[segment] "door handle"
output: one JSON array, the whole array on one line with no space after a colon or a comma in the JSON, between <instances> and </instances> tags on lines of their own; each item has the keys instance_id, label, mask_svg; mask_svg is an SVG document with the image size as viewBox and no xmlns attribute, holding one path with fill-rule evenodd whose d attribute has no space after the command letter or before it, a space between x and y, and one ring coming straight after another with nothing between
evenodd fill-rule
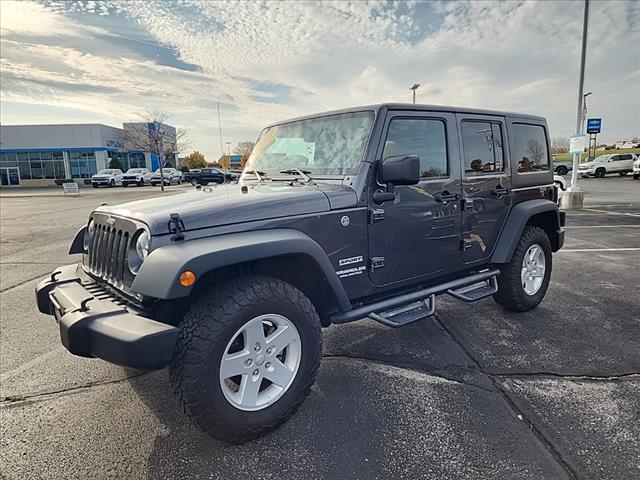
<instances>
[{"instance_id":1,"label":"door handle","mask_svg":"<svg viewBox=\"0 0 640 480\"><path fill-rule=\"evenodd\" d=\"M497 186L497 187L491 190L491 194L499 198L510 193L510 188L504 188L500 186Z\"/></svg>"},{"instance_id":2,"label":"door handle","mask_svg":"<svg viewBox=\"0 0 640 480\"><path fill-rule=\"evenodd\" d=\"M461 196L459 193L452 194L445 190L445 191L438 193L433 196L434 200L444 204L447 204L448 202L460 200Z\"/></svg>"}]
</instances>

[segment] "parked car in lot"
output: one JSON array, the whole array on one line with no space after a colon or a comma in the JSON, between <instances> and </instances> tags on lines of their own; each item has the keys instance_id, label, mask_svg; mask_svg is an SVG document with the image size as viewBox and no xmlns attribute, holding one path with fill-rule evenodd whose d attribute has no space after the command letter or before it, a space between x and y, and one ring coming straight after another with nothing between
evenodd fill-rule
<instances>
[{"instance_id":1,"label":"parked car in lot","mask_svg":"<svg viewBox=\"0 0 640 480\"><path fill-rule=\"evenodd\" d=\"M69 253L82 255L82 263L58 267L35 287L39 311L56 317L63 344L71 353L145 370L169 367L169 377L187 414L201 429L220 440L241 443L276 429L296 411L312 388L322 357L322 328L368 318L390 327L401 327L433 315L438 294L469 302L492 296L501 307L518 312L532 311L544 298L551 278L552 256L564 243L564 213L557 209L546 120L532 115L438 106L385 104L349 109L300 118L267 127L260 136L238 185L222 196L212 189L193 189L177 197L161 197L96 208L74 238Z\"/></svg>"},{"instance_id":2,"label":"parked car in lot","mask_svg":"<svg viewBox=\"0 0 640 480\"><path fill-rule=\"evenodd\" d=\"M634 180L638 180L640 177L640 157L639 155L635 155L638 157L636 161L634 162L633 167L633 178Z\"/></svg>"},{"instance_id":3,"label":"parked car in lot","mask_svg":"<svg viewBox=\"0 0 640 480\"><path fill-rule=\"evenodd\" d=\"M557 188L557 198L556 196L557 201L556 203L560 206L561 204L563 195L567 188L567 183L565 179L561 176L559 175L554 175L554 183Z\"/></svg>"},{"instance_id":4,"label":"parked car in lot","mask_svg":"<svg viewBox=\"0 0 640 480\"><path fill-rule=\"evenodd\" d=\"M149 169L145 168L134 168L128 170L124 175L122 181L123 188L132 185L143 186L150 183L151 177L152 175Z\"/></svg>"},{"instance_id":5,"label":"parked car in lot","mask_svg":"<svg viewBox=\"0 0 640 480\"><path fill-rule=\"evenodd\" d=\"M91 177L91 182L93 187L97 188L100 186L104 186L113 187L122 183L124 173L119 169L105 169L100 171Z\"/></svg>"},{"instance_id":6,"label":"parked car in lot","mask_svg":"<svg viewBox=\"0 0 640 480\"><path fill-rule=\"evenodd\" d=\"M633 163L637 158L635 154L628 153L630 154L616 154L602 155L590 161L581 164L578 168L578 173L585 178L591 176L601 178L610 173L616 173L623 175L633 171Z\"/></svg>"},{"instance_id":7,"label":"parked car in lot","mask_svg":"<svg viewBox=\"0 0 640 480\"><path fill-rule=\"evenodd\" d=\"M553 160L553 164L554 172L558 174L559 175L565 175L570 171L572 170L573 166L573 162L571 161L566 161L562 160L558 161L557 160Z\"/></svg>"},{"instance_id":8,"label":"parked car in lot","mask_svg":"<svg viewBox=\"0 0 640 480\"><path fill-rule=\"evenodd\" d=\"M170 185L174 183L178 184L182 183L182 174L183 173L174 168L171 167L167 168L163 168L161 177L160 169L155 170L151 177L150 181L152 186L157 186L163 183L166 185Z\"/></svg>"},{"instance_id":9,"label":"parked car in lot","mask_svg":"<svg viewBox=\"0 0 640 480\"><path fill-rule=\"evenodd\" d=\"M193 171L185 172L184 177L185 181L189 182L193 185L207 185L211 183L221 184L227 182L237 181L239 177L237 174L217 168L204 168L197 172Z\"/></svg>"}]
</instances>

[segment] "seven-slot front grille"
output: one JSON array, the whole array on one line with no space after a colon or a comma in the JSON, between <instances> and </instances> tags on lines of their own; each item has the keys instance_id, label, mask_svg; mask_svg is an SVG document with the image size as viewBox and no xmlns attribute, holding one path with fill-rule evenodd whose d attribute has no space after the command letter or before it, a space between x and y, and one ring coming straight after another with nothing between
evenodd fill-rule
<instances>
[{"instance_id":1,"label":"seven-slot front grille","mask_svg":"<svg viewBox=\"0 0 640 480\"><path fill-rule=\"evenodd\" d=\"M127 254L132 242L139 227L135 222L126 219L100 214L94 214L93 219L95 223L95 231L89 245L88 252L88 257L85 264L91 274L105 281L118 289L128 293L134 277L128 266Z\"/></svg>"}]
</instances>

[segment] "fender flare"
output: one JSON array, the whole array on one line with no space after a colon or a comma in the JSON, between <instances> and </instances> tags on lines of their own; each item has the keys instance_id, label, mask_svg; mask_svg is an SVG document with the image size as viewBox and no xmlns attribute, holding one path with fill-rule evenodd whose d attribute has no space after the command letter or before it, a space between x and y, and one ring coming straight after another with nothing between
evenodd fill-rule
<instances>
[{"instance_id":1,"label":"fender flare","mask_svg":"<svg viewBox=\"0 0 640 480\"><path fill-rule=\"evenodd\" d=\"M352 308L345 290L324 250L311 238L298 230L288 229L272 229L237 233L198 239L170 244L152 251L142 265L131 287L133 291L146 296L162 299L174 299L188 296L194 287L183 287L178 283L179 275L186 270L193 271L198 279L210 271L218 268L282 255L299 254L308 256L315 262L333 294L340 310L347 311Z\"/></svg>"},{"instance_id":2,"label":"fender flare","mask_svg":"<svg viewBox=\"0 0 640 480\"><path fill-rule=\"evenodd\" d=\"M555 214L553 228L559 235L564 233L561 228L562 224L560 218L560 214L557 206L553 201L542 199L534 199L525 201L514 206L510 211L491 259L493 263L508 263L511 259L520 240L522 233L530 218L541 213L552 212ZM558 250L561 246L561 242L554 251ZM553 246L554 241L551 238Z\"/></svg>"}]
</instances>

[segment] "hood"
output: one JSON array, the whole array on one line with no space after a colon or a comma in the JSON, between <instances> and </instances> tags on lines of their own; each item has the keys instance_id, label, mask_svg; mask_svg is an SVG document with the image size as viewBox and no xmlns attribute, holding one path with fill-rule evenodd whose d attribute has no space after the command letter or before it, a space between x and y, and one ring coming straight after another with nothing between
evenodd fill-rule
<instances>
[{"instance_id":1,"label":"hood","mask_svg":"<svg viewBox=\"0 0 640 480\"><path fill-rule=\"evenodd\" d=\"M170 214L178 213L187 231L244 222L324 212L336 207L341 208L355 205L355 193L351 188L335 185L326 186L280 183L268 183L249 188L247 193L242 193L240 186L234 185L215 187L210 192L209 189L193 190L183 193L139 200L112 206L104 205L95 210L138 220L147 224L153 235L169 233L168 224ZM327 194L323 189L329 190Z\"/></svg>"}]
</instances>

